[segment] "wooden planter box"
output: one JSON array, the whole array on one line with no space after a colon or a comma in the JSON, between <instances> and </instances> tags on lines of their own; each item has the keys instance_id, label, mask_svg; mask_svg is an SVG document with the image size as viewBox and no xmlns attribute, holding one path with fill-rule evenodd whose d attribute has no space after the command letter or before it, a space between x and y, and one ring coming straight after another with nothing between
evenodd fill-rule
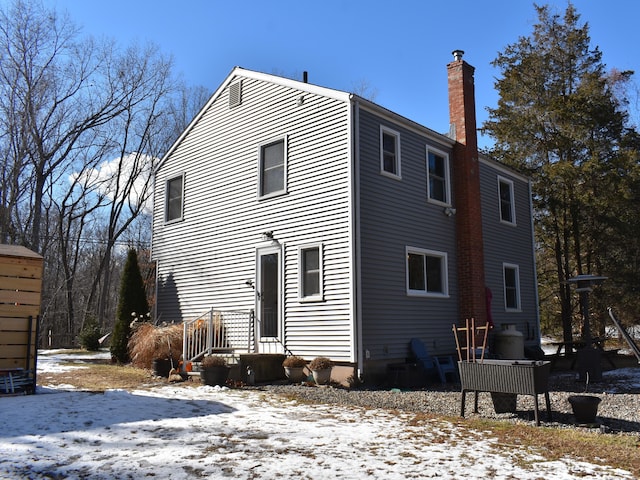
<instances>
[{"instance_id":1,"label":"wooden planter box","mask_svg":"<svg viewBox=\"0 0 640 480\"><path fill-rule=\"evenodd\" d=\"M470 391L475 392L474 412L478 413L478 391L511 394L533 395L535 403L535 419L536 425L540 425L539 418L538 395L544 393L548 420L551 420L551 412L548 388L548 382L550 370L550 361L504 360L491 360L479 362L468 362L464 361L458 362L462 390L461 405L461 417L465 415L465 407L466 393Z\"/></svg>"}]
</instances>

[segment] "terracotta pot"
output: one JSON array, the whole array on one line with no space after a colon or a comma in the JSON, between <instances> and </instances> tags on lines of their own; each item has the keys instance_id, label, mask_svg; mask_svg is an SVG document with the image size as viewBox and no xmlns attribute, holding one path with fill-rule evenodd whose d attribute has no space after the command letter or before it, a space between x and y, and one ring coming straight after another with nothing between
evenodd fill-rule
<instances>
[{"instance_id":1,"label":"terracotta pot","mask_svg":"<svg viewBox=\"0 0 640 480\"><path fill-rule=\"evenodd\" d=\"M287 378L290 382L297 383L304 381L308 378L304 371L305 367L284 367L285 374Z\"/></svg>"},{"instance_id":2,"label":"terracotta pot","mask_svg":"<svg viewBox=\"0 0 640 480\"><path fill-rule=\"evenodd\" d=\"M595 396L585 395L575 395L568 397L568 400L571 405L575 418L578 423L587 424L595 423L598 408L601 398Z\"/></svg>"},{"instance_id":3,"label":"terracotta pot","mask_svg":"<svg viewBox=\"0 0 640 480\"><path fill-rule=\"evenodd\" d=\"M318 370L313 370L312 373L315 383L319 385L324 385L329 383L330 382L331 374L331 368L326 369Z\"/></svg>"}]
</instances>

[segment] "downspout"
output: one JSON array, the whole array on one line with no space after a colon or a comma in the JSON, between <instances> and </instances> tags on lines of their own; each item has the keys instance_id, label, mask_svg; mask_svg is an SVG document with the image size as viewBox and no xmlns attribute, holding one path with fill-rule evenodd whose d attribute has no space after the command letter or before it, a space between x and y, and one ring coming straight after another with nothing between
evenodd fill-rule
<instances>
[{"instance_id":1,"label":"downspout","mask_svg":"<svg viewBox=\"0 0 640 480\"><path fill-rule=\"evenodd\" d=\"M356 372L358 381L363 382L363 364L362 313L361 276L361 259L360 216L360 182L359 167L360 163L359 120L359 114L360 104L356 97L352 94L351 98L352 120L352 143L351 167L352 171L351 175L352 227L352 244L354 249L354 253L352 263L353 272L352 289L354 312L354 328L355 340Z\"/></svg>"}]
</instances>

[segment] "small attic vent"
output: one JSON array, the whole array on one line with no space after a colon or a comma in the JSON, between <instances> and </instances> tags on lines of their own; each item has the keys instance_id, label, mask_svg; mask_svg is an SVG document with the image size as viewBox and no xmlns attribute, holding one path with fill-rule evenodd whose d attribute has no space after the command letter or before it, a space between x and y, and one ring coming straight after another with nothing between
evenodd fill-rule
<instances>
[{"instance_id":1,"label":"small attic vent","mask_svg":"<svg viewBox=\"0 0 640 480\"><path fill-rule=\"evenodd\" d=\"M229 85L229 107L232 108L237 106L241 104L242 94L242 85L241 81L237 81Z\"/></svg>"}]
</instances>

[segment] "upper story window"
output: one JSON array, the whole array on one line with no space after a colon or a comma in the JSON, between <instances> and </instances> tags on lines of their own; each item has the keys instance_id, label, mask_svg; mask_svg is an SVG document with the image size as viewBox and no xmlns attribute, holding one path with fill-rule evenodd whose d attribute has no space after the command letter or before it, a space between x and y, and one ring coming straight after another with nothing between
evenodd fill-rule
<instances>
[{"instance_id":1,"label":"upper story window","mask_svg":"<svg viewBox=\"0 0 640 480\"><path fill-rule=\"evenodd\" d=\"M512 224L516 224L515 214L514 191L514 185L512 181L498 176L498 189L499 199L500 217L501 221Z\"/></svg>"},{"instance_id":2,"label":"upper story window","mask_svg":"<svg viewBox=\"0 0 640 480\"><path fill-rule=\"evenodd\" d=\"M518 265L508 264L504 263L503 266L504 290L505 308L506 310L515 311L520 311L521 307L520 302L519 268Z\"/></svg>"},{"instance_id":3,"label":"upper story window","mask_svg":"<svg viewBox=\"0 0 640 480\"><path fill-rule=\"evenodd\" d=\"M165 222L181 220L183 215L183 207L184 175L181 175L167 180L165 190Z\"/></svg>"},{"instance_id":4,"label":"upper story window","mask_svg":"<svg viewBox=\"0 0 640 480\"><path fill-rule=\"evenodd\" d=\"M407 262L406 269L407 295L435 296L448 296L448 278L447 253L408 247L406 249L406 256Z\"/></svg>"},{"instance_id":5,"label":"upper story window","mask_svg":"<svg viewBox=\"0 0 640 480\"><path fill-rule=\"evenodd\" d=\"M449 162L448 155L431 149L427 149L427 177L428 175L427 187L428 199L446 205L450 205L449 170Z\"/></svg>"},{"instance_id":6,"label":"upper story window","mask_svg":"<svg viewBox=\"0 0 640 480\"><path fill-rule=\"evenodd\" d=\"M382 173L391 176L399 178L401 177L400 144L400 134L395 131L381 125L380 130L380 168Z\"/></svg>"},{"instance_id":7,"label":"upper story window","mask_svg":"<svg viewBox=\"0 0 640 480\"><path fill-rule=\"evenodd\" d=\"M266 144L260 147L259 158L259 196L262 197L286 192L286 137Z\"/></svg>"},{"instance_id":8,"label":"upper story window","mask_svg":"<svg viewBox=\"0 0 640 480\"><path fill-rule=\"evenodd\" d=\"M319 300L323 300L323 262L321 245L312 245L299 248L299 295L300 299L306 301Z\"/></svg>"}]
</instances>

